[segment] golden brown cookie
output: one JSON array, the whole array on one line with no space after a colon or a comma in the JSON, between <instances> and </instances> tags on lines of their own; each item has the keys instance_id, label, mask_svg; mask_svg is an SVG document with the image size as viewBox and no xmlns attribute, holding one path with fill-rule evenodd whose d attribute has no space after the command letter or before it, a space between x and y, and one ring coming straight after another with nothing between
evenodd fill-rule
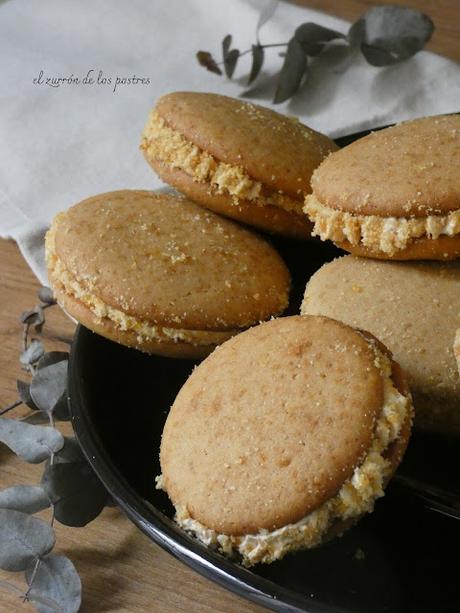
<instances>
[{"instance_id":1,"label":"golden brown cookie","mask_svg":"<svg viewBox=\"0 0 460 613\"><path fill-rule=\"evenodd\" d=\"M316 546L370 511L399 462L407 444L412 416L410 395L403 376L387 352L376 339L328 318L295 316L273 320L252 328L221 345L192 374L177 396L167 419L162 438L160 458L162 473L157 486L165 489L175 506L177 523L203 541L229 555L239 555L245 565L273 561L294 550Z\"/></svg>"},{"instance_id":2,"label":"golden brown cookie","mask_svg":"<svg viewBox=\"0 0 460 613\"><path fill-rule=\"evenodd\" d=\"M329 138L310 129L297 121L260 106L232 98L209 93L176 92L161 97L151 113L143 132L141 148L147 161L163 180L203 206L222 214L269 232L303 238L310 236L311 225L302 212L303 200L306 193L310 193L310 179L313 171L329 152L336 150L337 146Z\"/></svg>"},{"instance_id":3,"label":"golden brown cookie","mask_svg":"<svg viewBox=\"0 0 460 613\"><path fill-rule=\"evenodd\" d=\"M346 256L323 266L308 282L301 311L304 315L323 315L335 318L353 326L367 330L381 340L392 352L407 375L414 401L416 426L431 430L460 434L460 380L453 349L456 331L460 326L460 263L422 262L389 262Z\"/></svg>"},{"instance_id":4,"label":"golden brown cookie","mask_svg":"<svg viewBox=\"0 0 460 613\"><path fill-rule=\"evenodd\" d=\"M460 257L460 115L444 115L424 118L406 122L368 135L328 157L314 173L312 180L313 193L307 197L304 210L314 223L314 233L324 240L328 238L344 249L361 256L395 260L418 259L448 260Z\"/></svg>"},{"instance_id":5,"label":"golden brown cookie","mask_svg":"<svg viewBox=\"0 0 460 613\"><path fill-rule=\"evenodd\" d=\"M287 307L290 282L290 275L282 259L266 241L230 221L205 210L184 198L160 193L127 190L102 194L83 201L55 218L46 239L47 262L50 280L59 302L69 313L90 329L117 342L149 352L176 357L201 357L242 329L282 312Z\"/></svg>"}]
</instances>

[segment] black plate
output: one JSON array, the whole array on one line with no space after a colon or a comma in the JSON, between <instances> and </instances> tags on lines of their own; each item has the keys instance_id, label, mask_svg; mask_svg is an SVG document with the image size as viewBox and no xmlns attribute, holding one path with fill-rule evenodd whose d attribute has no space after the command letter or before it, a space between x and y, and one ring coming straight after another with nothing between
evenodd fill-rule
<instances>
[{"instance_id":1,"label":"black plate","mask_svg":"<svg viewBox=\"0 0 460 613\"><path fill-rule=\"evenodd\" d=\"M72 347L69 372L69 394L73 425L77 437L89 461L109 491L133 522L154 541L200 573L241 595L277 611L307 611L311 613L456 612L460 611L460 595L458 591L458 558L460 550L460 522L424 507L420 500L397 481L391 484L385 497L377 503L375 511L342 537L320 548L288 556L280 562L247 570L205 547L178 528L172 520L173 509L166 495L154 489L154 478L160 471L158 456L161 434L168 409L196 363L151 356L117 345L79 326ZM399 475L459 495L460 487L458 476L459 454L457 441L414 433ZM278 240L273 240L293 272L294 286L290 311L297 312L306 281L314 271L341 252L330 245ZM355 140L360 134L341 139L342 145Z\"/></svg>"}]
</instances>

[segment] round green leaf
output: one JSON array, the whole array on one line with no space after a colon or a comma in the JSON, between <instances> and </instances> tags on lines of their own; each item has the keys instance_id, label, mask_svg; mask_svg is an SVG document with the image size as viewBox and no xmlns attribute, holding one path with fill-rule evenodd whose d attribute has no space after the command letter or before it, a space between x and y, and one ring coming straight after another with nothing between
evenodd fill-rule
<instances>
[{"instance_id":1,"label":"round green leaf","mask_svg":"<svg viewBox=\"0 0 460 613\"><path fill-rule=\"evenodd\" d=\"M67 381L67 372L68 364L67 360L63 360L38 369L32 380L30 387L30 394L34 402L40 409L48 414L52 413L55 407L62 398L66 397Z\"/></svg>"},{"instance_id":2,"label":"round green leaf","mask_svg":"<svg viewBox=\"0 0 460 613\"><path fill-rule=\"evenodd\" d=\"M35 606L39 613L51 613L52 609L46 604L46 600L56 604L59 612L68 613L77 613L81 604L81 581L73 564L66 556L52 554L42 559L35 575L32 587L29 593L29 599ZM26 580L29 586L34 568L29 568L26 573Z\"/></svg>"},{"instance_id":3,"label":"round green leaf","mask_svg":"<svg viewBox=\"0 0 460 613\"><path fill-rule=\"evenodd\" d=\"M307 55L314 56L319 54L327 43L333 40L344 39L345 35L339 32L311 22L300 25L295 32L295 37L301 45L304 51Z\"/></svg>"},{"instance_id":4,"label":"round green leaf","mask_svg":"<svg viewBox=\"0 0 460 613\"><path fill-rule=\"evenodd\" d=\"M45 286L41 286L38 292L38 296L41 302L45 304L52 305L56 303L56 301L50 288Z\"/></svg>"},{"instance_id":5,"label":"round green leaf","mask_svg":"<svg viewBox=\"0 0 460 613\"><path fill-rule=\"evenodd\" d=\"M45 351L42 342L36 339L33 339L30 344L28 348L21 353L20 357L20 361L22 365L28 366L33 364L39 360L43 355Z\"/></svg>"},{"instance_id":6,"label":"round green leaf","mask_svg":"<svg viewBox=\"0 0 460 613\"><path fill-rule=\"evenodd\" d=\"M50 456L61 449L64 443L64 439L61 433L56 429L51 427L31 425L24 422L0 417L0 440L19 456L26 461L32 463L40 463Z\"/></svg>"},{"instance_id":7,"label":"round green leaf","mask_svg":"<svg viewBox=\"0 0 460 613\"><path fill-rule=\"evenodd\" d=\"M64 437L64 444L62 448L54 455L54 464L63 463L70 463L68 462L76 463L80 462L86 465L87 461L85 457L77 440L73 437Z\"/></svg>"},{"instance_id":8,"label":"round green leaf","mask_svg":"<svg viewBox=\"0 0 460 613\"><path fill-rule=\"evenodd\" d=\"M54 531L50 525L42 520L19 511L8 509L0 509L0 568L9 571L20 571L30 567L38 556L43 556L53 548L55 541Z\"/></svg>"},{"instance_id":9,"label":"round green leaf","mask_svg":"<svg viewBox=\"0 0 460 613\"><path fill-rule=\"evenodd\" d=\"M248 85L250 85L258 76L263 65L264 59L264 48L260 45L252 45L252 51L251 49L252 58L252 62L250 74L248 80Z\"/></svg>"},{"instance_id":10,"label":"round green leaf","mask_svg":"<svg viewBox=\"0 0 460 613\"><path fill-rule=\"evenodd\" d=\"M434 25L431 19L420 11L398 6L376 6L369 9L362 18L351 27L348 37L352 45L360 47L364 56L369 63L376 66L382 66L389 65L406 60L422 49L429 40L434 30Z\"/></svg>"},{"instance_id":11,"label":"round green leaf","mask_svg":"<svg viewBox=\"0 0 460 613\"><path fill-rule=\"evenodd\" d=\"M298 89L307 67L307 62L306 55L301 45L297 39L293 37L288 44L287 50L283 65L279 76L276 90L273 102L276 104L283 102L293 96Z\"/></svg>"},{"instance_id":12,"label":"round green leaf","mask_svg":"<svg viewBox=\"0 0 460 613\"><path fill-rule=\"evenodd\" d=\"M40 359L37 364L37 369L39 370L47 366L66 360L70 357L68 352L58 351L51 351L44 354Z\"/></svg>"},{"instance_id":13,"label":"round green leaf","mask_svg":"<svg viewBox=\"0 0 460 613\"><path fill-rule=\"evenodd\" d=\"M219 75L223 75L221 70L212 56L210 52L200 50L196 53L196 57L199 64L204 67L209 71Z\"/></svg>"},{"instance_id":14,"label":"round green leaf","mask_svg":"<svg viewBox=\"0 0 460 613\"><path fill-rule=\"evenodd\" d=\"M38 408L33 401L30 395L30 384L18 379L17 382L17 390L20 398L22 402L30 408L34 410L38 410Z\"/></svg>"},{"instance_id":15,"label":"round green leaf","mask_svg":"<svg viewBox=\"0 0 460 613\"><path fill-rule=\"evenodd\" d=\"M28 311L23 312L20 317L21 323L25 324L38 326L42 326L45 320L43 308L41 306L37 306L32 309Z\"/></svg>"},{"instance_id":16,"label":"round green leaf","mask_svg":"<svg viewBox=\"0 0 460 613\"><path fill-rule=\"evenodd\" d=\"M25 513L33 514L49 507L50 503L49 497L41 486L21 485L11 487L0 491L0 508L5 509L11 509Z\"/></svg>"},{"instance_id":17,"label":"round green leaf","mask_svg":"<svg viewBox=\"0 0 460 613\"><path fill-rule=\"evenodd\" d=\"M47 466L43 475L41 484L54 505L55 518L61 523L68 526L81 527L87 524L100 514L105 505L108 495L104 487L88 464L80 462L64 462Z\"/></svg>"}]
</instances>

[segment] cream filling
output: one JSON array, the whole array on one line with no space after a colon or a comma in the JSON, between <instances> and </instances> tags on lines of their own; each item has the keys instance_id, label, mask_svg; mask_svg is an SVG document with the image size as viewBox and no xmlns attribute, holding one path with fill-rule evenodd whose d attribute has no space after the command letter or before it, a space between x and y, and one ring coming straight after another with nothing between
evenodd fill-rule
<instances>
[{"instance_id":1,"label":"cream filling","mask_svg":"<svg viewBox=\"0 0 460 613\"><path fill-rule=\"evenodd\" d=\"M391 379L391 360L373 345L375 353L375 364L381 370L384 380L384 395L382 412L376 424L374 439L368 452L362 463L355 469L351 478L344 483L337 495L296 523L289 524L273 531L264 529L255 534L236 536L222 534L206 527L198 521L192 518L185 506L176 506L176 522L184 529L193 534L206 545L217 549L228 556L240 555L244 566L251 566L257 563L270 563L283 557L289 552L305 548L311 548L320 544L324 536L332 526L347 519L358 518L363 514L372 511L376 500L384 495L384 486L386 481L392 474L392 463L382 455L392 442L397 440L406 421L411 416L412 408L411 399L398 392ZM156 480L156 489L165 489L162 474Z\"/></svg>"},{"instance_id":2,"label":"cream filling","mask_svg":"<svg viewBox=\"0 0 460 613\"><path fill-rule=\"evenodd\" d=\"M454 236L460 233L460 210L450 212L446 215L431 215L421 218L412 218L382 217L371 215L357 215L327 207L320 202L314 195L308 195L305 202L304 211L314 223L312 234L318 236L323 240L329 239L336 242L348 241L352 245L356 246L361 245L368 248L381 251L389 255L393 255L398 251L406 248L410 242L417 238L425 237L431 239L437 239L440 235Z\"/></svg>"},{"instance_id":3,"label":"cream filling","mask_svg":"<svg viewBox=\"0 0 460 613\"><path fill-rule=\"evenodd\" d=\"M301 200L303 195L299 189L299 200L294 199L281 192L273 191L264 191L262 183L254 180L245 172L242 166L233 165L217 161L213 156L207 153L186 139L178 132L169 127L163 119L156 112L152 112L142 137L141 146L148 158L155 159L171 168L182 170L196 182L211 184L218 194L226 193L232 196L234 205L238 205L240 200L249 200L260 206L271 205L301 214L302 204Z\"/></svg>"},{"instance_id":4,"label":"cream filling","mask_svg":"<svg viewBox=\"0 0 460 613\"><path fill-rule=\"evenodd\" d=\"M100 322L106 318L110 320L122 331L131 331L137 334L138 343L146 340L184 342L199 346L218 345L231 337L239 331L233 330L222 332L200 330L196 331L159 326L133 317L107 304L90 291L92 283L90 278L86 287L71 274L55 253L54 244L55 229L53 228L46 234L46 258L49 269L52 273L54 282L60 284L65 294L71 295L85 305Z\"/></svg>"}]
</instances>

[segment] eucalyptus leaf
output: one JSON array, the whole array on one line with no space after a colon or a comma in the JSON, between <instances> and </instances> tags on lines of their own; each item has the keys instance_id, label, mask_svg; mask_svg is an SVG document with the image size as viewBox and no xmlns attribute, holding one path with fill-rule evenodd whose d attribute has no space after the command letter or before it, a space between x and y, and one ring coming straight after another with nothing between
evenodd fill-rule
<instances>
[{"instance_id":1,"label":"eucalyptus leaf","mask_svg":"<svg viewBox=\"0 0 460 613\"><path fill-rule=\"evenodd\" d=\"M38 410L20 419L22 422L27 423L33 425L40 425L49 424L49 416L44 413Z\"/></svg>"},{"instance_id":2,"label":"eucalyptus leaf","mask_svg":"<svg viewBox=\"0 0 460 613\"><path fill-rule=\"evenodd\" d=\"M24 422L0 417L0 441L7 445L11 450L27 462L34 463L39 463L43 461L52 454L60 450L64 444L64 439L61 433L56 429L51 427L31 425Z\"/></svg>"},{"instance_id":3,"label":"eucalyptus leaf","mask_svg":"<svg viewBox=\"0 0 460 613\"><path fill-rule=\"evenodd\" d=\"M77 527L82 527L98 516L104 507L108 496L104 487L88 464L79 462L70 462L66 463L59 463L47 466L44 472L41 483L54 505L55 518L62 524Z\"/></svg>"},{"instance_id":4,"label":"eucalyptus leaf","mask_svg":"<svg viewBox=\"0 0 460 613\"><path fill-rule=\"evenodd\" d=\"M68 421L71 419L68 405L67 394L64 394L55 406L53 411L53 415L56 420L63 421Z\"/></svg>"},{"instance_id":5,"label":"eucalyptus leaf","mask_svg":"<svg viewBox=\"0 0 460 613\"><path fill-rule=\"evenodd\" d=\"M224 61L224 67L227 78L232 78L239 56L239 49L234 49L229 51Z\"/></svg>"},{"instance_id":6,"label":"eucalyptus leaf","mask_svg":"<svg viewBox=\"0 0 460 613\"><path fill-rule=\"evenodd\" d=\"M41 306L37 306L32 309L28 311L23 312L20 317L21 323L31 325L39 326L43 325L45 320L43 308Z\"/></svg>"},{"instance_id":7,"label":"eucalyptus leaf","mask_svg":"<svg viewBox=\"0 0 460 613\"><path fill-rule=\"evenodd\" d=\"M54 547L55 537L53 529L47 522L19 511L8 509L0 509L0 568L9 571L21 571L31 566L37 557L45 555Z\"/></svg>"},{"instance_id":8,"label":"eucalyptus leaf","mask_svg":"<svg viewBox=\"0 0 460 613\"><path fill-rule=\"evenodd\" d=\"M38 296L41 302L48 305L52 305L56 303L56 301L53 294L51 289L49 287L43 286L39 288L38 295Z\"/></svg>"},{"instance_id":9,"label":"eucalyptus leaf","mask_svg":"<svg viewBox=\"0 0 460 613\"><path fill-rule=\"evenodd\" d=\"M266 0L266 2L262 9L261 9L256 27L256 33L257 39L260 30L273 16L279 3L279 0Z\"/></svg>"},{"instance_id":10,"label":"eucalyptus leaf","mask_svg":"<svg viewBox=\"0 0 460 613\"><path fill-rule=\"evenodd\" d=\"M197 60L200 65L204 67L209 71L219 75L223 75L221 70L212 56L210 52L204 51L198 51L196 55Z\"/></svg>"},{"instance_id":11,"label":"eucalyptus leaf","mask_svg":"<svg viewBox=\"0 0 460 613\"><path fill-rule=\"evenodd\" d=\"M434 30L434 24L428 16L419 11L403 7L393 6L376 6L370 8L361 19L352 26L349 32L348 37L353 46L359 46L364 56L369 63L376 66L382 66L389 65L406 60L422 49L429 40Z\"/></svg>"},{"instance_id":12,"label":"eucalyptus leaf","mask_svg":"<svg viewBox=\"0 0 460 613\"><path fill-rule=\"evenodd\" d=\"M68 462L76 463L80 462L86 464L88 463L77 440L73 437L64 437L64 444L62 448L54 455L54 464L63 463L70 463Z\"/></svg>"},{"instance_id":13,"label":"eucalyptus leaf","mask_svg":"<svg viewBox=\"0 0 460 613\"><path fill-rule=\"evenodd\" d=\"M34 403L30 394L30 384L21 380L17 380L17 390L21 401L25 404L30 408L34 410L38 410L38 408Z\"/></svg>"},{"instance_id":14,"label":"eucalyptus leaf","mask_svg":"<svg viewBox=\"0 0 460 613\"><path fill-rule=\"evenodd\" d=\"M239 50L235 49L231 50L232 35L228 34L224 38L222 42L222 52L225 72L227 77L231 78L234 72L239 55Z\"/></svg>"},{"instance_id":15,"label":"eucalyptus leaf","mask_svg":"<svg viewBox=\"0 0 460 613\"><path fill-rule=\"evenodd\" d=\"M58 611L65 613L77 613L81 604L81 581L73 564L66 556L51 554L42 559L35 575L31 589L29 593L29 599L34 602L39 613L51 613L52 610L46 604L46 600L53 601L58 607ZM29 586L32 576L33 568L29 568L26 572L26 580Z\"/></svg>"},{"instance_id":16,"label":"eucalyptus leaf","mask_svg":"<svg viewBox=\"0 0 460 613\"><path fill-rule=\"evenodd\" d=\"M41 358L45 352L42 342L37 339L33 339L27 349L21 353L20 358L21 364L28 366L33 364Z\"/></svg>"},{"instance_id":17,"label":"eucalyptus leaf","mask_svg":"<svg viewBox=\"0 0 460 613\"><path fill-rule=\"evenodd\" d=\"M250 74L248 80L248 85L250 85L258 76L263 65L264 59L264 48L260 45L252 45L252 51L251 49L252 58L252 62Z\"/></svg>"},{"instance_id":18,"label":"eucalyptus leaf","mask_svg":"<svg viewBox=\"0 0 460 613\"><path fill-rule=\"evenodd\" d=\"M32 514L36 513L49 507L50 503L49 497L41 486L23 485L11 487L0 491L0 509L11 509L25 513Z\"/></svg>"},{"instance_id":19,"label":"eucalyptus leaf","mask_svg":"<svg viewBox=\"0 0 460 613\"><path fill-rule=\"evenodd\" d=\"M296 39L301 45L306 55L315 56L319 54L327 43L333 40L340 39L346 39L345 35L339 32L314 23L309 22L300 25L296 30L294 35Z\"/></svg>"},{"instance_id":20,"label":"eucalyptus leaf","mask_svg":"<svg viewBox=\"0 0 460 613\"><path fill-rule=\"evenodd\" d=\"M37 364L37 369L39 370L47 366L66 360L70 357L68 352L58 351L51 351L44 354L40 359Z\"/></svg>"},{"instance_id":21,"label":"eucalyptus leaf","mask_svg":"<svg viewBox=\"0 0 460 613\"><path fill-rule=\"evenodd\" d=\"M366 24L364 18L360 18L355 22L351 25L347 35L347 38L352 48L356 49L356 48L360 49L361 45L365 39L366 33Z\"/></svg>"},{"instance_id":22,"label":"eucalyptus leaf","mask_svg":"<svg viewBox=\"0 0 460 613\"><path fill-rule=\"evenodd\" d=\"M225 59L227 55L230 50L232 40L232 36L229 34L224 37L224 38L222 42L222 50L223 58L225 61Z\"/></svg>"},{"instance_id":23,"label":"eucalyptus leaf","mask_svg":"<svg viewBox=\"0 0 460 613\"><path fill-rule=\"evenodd\" d=\"M294 36L288 43L287 50L283 65L278 78L277 86L273 102L276 104L283 102L290 98L298 89L307 68L307 60L306 55L302 46Z\"/></svg>"},{"instance_id":24,"label":"eucalyptus leaf","mask_svg":"<svg viewBox=\"0 0 460 613\"><path fill-rule=\"evenodd\" d=\"M30 387L30 393L34 402L40 409L50 415L57 404L61 399L66 397L67 383L67 372L68 364L67 360L62 360L39 369L33 377Z\"/></svg>"}]
</instances>

